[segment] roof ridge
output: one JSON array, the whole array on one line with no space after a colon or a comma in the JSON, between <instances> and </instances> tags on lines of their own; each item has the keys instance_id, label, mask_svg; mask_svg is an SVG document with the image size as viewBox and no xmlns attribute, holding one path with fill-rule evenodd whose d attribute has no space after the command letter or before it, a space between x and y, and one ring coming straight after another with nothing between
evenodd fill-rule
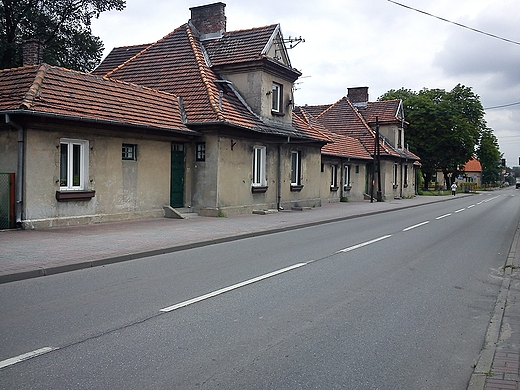
<instances>
[{"instance_id":1,"label":"roof ridge","mask_svg":"<svg viewBox=\"0 0 520 390\"><path fill-rule=\"evenodd\" d=\"M230 31L225 32L223 35L237 33L247 32L249 31L266 29L271 27L275 27L280 24L278 23L275 23L271 24L259 27L255 27L246 29L242 29Z\"/></svg>"},{"instance_id":2,"label":"roof ridge","mask_svg":"<svg viewBox=\"0 0 520 390\"><path fill-rule=\"evenodd\" d=\"M317 119L322 117L323 116L334 107L338 105L343 99L347 99L348 100L346 97L342 97L341 99L332 104L331 104L323 111L316 117Z\"/></svg>"},{"instance_id":3,"label":"roof ridge","mask_svg":"<svg viewBox=\"0 0 520 390\"><path fill-rule=\"evenodd\" d=\"M32 105L34 100L38 95L41 89L43 81L47 73L49 68L47 64L41 64L38 68L33 82L31 86L25 95L20 105L20 108L25 109L30 109Z\"/></svg>"},{"instance_id":4,"label":"roof ridge","mask_svg":"<svg viewBox=\"0 0 520 390\"><path fill-rule=\"evenodd\" d=\"M361 121L364 126L369 130L371 134L375 137L375 134L371 127L368 124L359 111L352 103L348 97L345 98L345 99L350 106L352 108L356 115Z\"/></svg>"},{"instance_id":5,"label":"roof ridge","mask_svg":"<svg viewBox=\"0 0 520 390\"><path fill-rule=\"evenodd\" d=\"M187 23L185 26L186 33L191 47L194 54L198 69L200 75L209 98L210 105L214 111L217 116L218 121L225 121L218 103L211 92L211 88L210 81L207 76L204 68L205 60L203 54L198 50L196 46L199 42L195 39L190 27ZM202 49L199 50L202 51Z\"/></svg>"}]
</instances>

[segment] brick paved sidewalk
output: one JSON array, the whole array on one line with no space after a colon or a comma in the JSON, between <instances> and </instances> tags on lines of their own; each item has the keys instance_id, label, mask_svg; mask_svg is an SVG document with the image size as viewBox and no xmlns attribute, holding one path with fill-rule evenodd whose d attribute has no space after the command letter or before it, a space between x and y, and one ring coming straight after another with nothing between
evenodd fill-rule
<instances>
[{"instance_id":1,"label":"brick paved sidewalk","mask_svg":"<svg viewBox=\"0 0 520 390\"><path fill-rule=\"evenodd\" d=\"M492 347L494 351L489 371L485 373L486 377L483 390L520 390L520 276L520 225L516 233L507 261L506 267L504 271L504 282L502 286L507 285L507 293L504 302L500 302L500 297L497 301L497 306L503 306L503 314L500 323L498 338ZM483 387L473 387L472 390L480 389ZM484 348L481 356L484 356L486 352Z\"/></svg>"}]
</instances>

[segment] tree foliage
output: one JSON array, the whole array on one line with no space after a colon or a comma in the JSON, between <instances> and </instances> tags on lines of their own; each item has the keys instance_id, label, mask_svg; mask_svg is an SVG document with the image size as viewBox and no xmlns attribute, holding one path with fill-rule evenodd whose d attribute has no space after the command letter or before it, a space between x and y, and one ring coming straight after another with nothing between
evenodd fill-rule
<instances>
[{"instance_id":1,"label":"tree foliage","mask_svg":"<svg viewBox=\"0 0 520 390\"><path fill-rule=\"evenodd\" d=\"M0 0L0 69L22 66L22 43L29 39L36 39L44 43L43 61L49 64L61 66L71 69L86 71L92 70L100 61L103 49L102 42L99 37L91 35L91 20L98 17L101 12L113 10L123 10L125 6L125 0Z\"/></svg>"},{"instance_id":2,"label":"tree foliage","mask_svg":"<svg viewBox=\"0 0 520 390\"><path fill-rule=\"evenodd\" d=\"M446 184L450 185L460 168L475 154L477 146L486 127L483 108L477 95L472 92L471 88L459 84L448 92L442 89L424 89L418 92L407 89L391 90L381 96L378 100L402 99L406 120L409 124L405 133L411 150L421 158L423 176L427 183L438 169L443 172Z\"/></svg>"},{"instance_id":3,"label":"tree foliage","mask_svg":"<svg viewBox=\"0 0 520 390\"><path fill-rule=\"evenodd\" d=\"M501 165L501 161L502 155L499 150L498 141L491 129L488 128L483 131L477 151L477 156L482 166L482 182L485 184L491 184L496 182L500 179Z\"/></svg>"}]
</instances>

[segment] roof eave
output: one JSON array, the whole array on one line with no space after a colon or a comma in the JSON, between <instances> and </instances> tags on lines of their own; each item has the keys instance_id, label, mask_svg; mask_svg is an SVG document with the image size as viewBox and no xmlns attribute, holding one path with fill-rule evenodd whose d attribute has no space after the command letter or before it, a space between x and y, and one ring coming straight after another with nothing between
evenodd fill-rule
<instances>
[{"instance_id":1,"label":"roof eave","mask_svg":"<svg viewBox=\"0 0 520 390\"><path fill-rule=\"evenodd\" d=\"M66 120L76 121L86 123L102 124L116 126L128 127L151 130L165 131L171 133L195 136L202 136L203 134L194 130L164 127L140 124L136 124L125 122L100 119L83 117L79 116L67 115L34 111L23 109L17 109L15 110L0 110L0 114L5 114L23 116L28 116Z\"/></svg>"}]
</instances>

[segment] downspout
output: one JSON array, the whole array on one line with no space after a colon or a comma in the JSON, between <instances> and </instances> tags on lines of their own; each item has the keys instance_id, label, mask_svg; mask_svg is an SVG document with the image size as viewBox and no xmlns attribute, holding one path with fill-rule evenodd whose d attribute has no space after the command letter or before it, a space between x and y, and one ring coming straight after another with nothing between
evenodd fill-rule
<instances>
[{"instance_id":1,"label":"downspout","mask_svg":"<svg viewBox=\"0 0 520 390\"><path fill-rule=\"evenodd\" d=\"M17 130L17 151L18 149L17 158L17 172L15 182L15 215L16 227L18 228L22 227L22 212L23 192L24 156L24 131L23 127L19 124L11 120L9 114L5 114L5 122L12 127Z\"/></svg>"}]
</instances>

